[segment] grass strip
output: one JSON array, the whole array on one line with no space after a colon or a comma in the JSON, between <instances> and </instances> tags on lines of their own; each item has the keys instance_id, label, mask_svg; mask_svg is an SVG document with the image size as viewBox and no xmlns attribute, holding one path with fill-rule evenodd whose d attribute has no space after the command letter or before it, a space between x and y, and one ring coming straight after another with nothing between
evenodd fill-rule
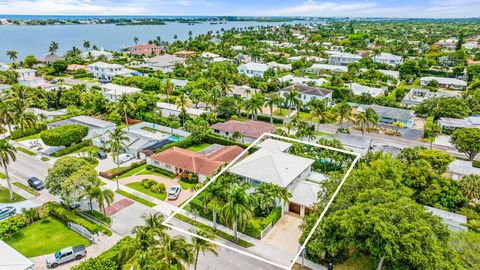
<instances>
[{"instance_id":1,"label":"grass strip","mask_svg":"<svg viewBox=\"0 0 480 270\"><path fill-rule=\"evenodd\" d=\"M0 203L14 203L27 200L25 198L14 192L14 200L10 200L10 194L8 188L4 188L3 186L0 186Z\"/></svg>"},{"instance_id":2,"label":"grass strip","mask_svg":"<svg viewBox=\"0 0 480 270\"><path fill-rule=\"evenodd\" d=\"M144 187L141 182L134 182L126 185L126 186L138 191L146 195L153 197L162 201L164 201L166 198L166 193L157 193L150 190Z\"/></svg>"},{"instance_id":3,"label":"grass strip","mask_svg":"<svg viewBox=\"0 0 480 270\"><path fill-rule=\"evenodd\" d=\"M24 148L20 147L16 147L17 150L31 156L35 156L36 155L35 153L28 150Z\"/></svg>"},{"instance_id":4,"label":"grass strip","mask_svg":"<svg viewBox=\"0 0 480 270\"><path fill-rule=\"evenodd\" d=\"M33 195L35 196L39 196L41 194L32 188L19 182L13 182L13 186L14 185Z\"/></svg>"},{"instance_id":5,"label":"grass strip","mask_svg":"<svg viewBox=\"0 0 480 270\"><path fill-rule=\"evenodd\" d=\"M112 222L111 218L95 210L88 210L83 212L84 213L106 224L110 225Z\"/></svg>"},{"instance_id":6,"label":"grass strip","mask_svg":"<svg viewBox=\"0 0 480 270\"><path fill-rule=\"evenodd\" d=\"M157 205L149 201L132 194L131 194L127 192L122 190L119 190L115 192L123 196L133 200L137 202L145 205L149 207L153 207Z\"/></svg>"}]
</instances>

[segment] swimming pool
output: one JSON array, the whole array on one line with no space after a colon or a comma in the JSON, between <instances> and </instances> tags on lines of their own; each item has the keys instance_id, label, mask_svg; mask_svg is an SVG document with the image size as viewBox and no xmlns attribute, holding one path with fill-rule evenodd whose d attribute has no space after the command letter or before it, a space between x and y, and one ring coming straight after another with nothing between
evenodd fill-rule
<instances>
[{"instance_id":1,"label":"swimming pool","mask_svg":"<svg viewBox=\"0 0 480 270\"><path fill-rule=\"evenodd\" d=\"M182 140L183 140L183 138L175 136L176 135L172 135L167 138L167 139L173 142L178 142Z\"/></svg>"}]
</instances>

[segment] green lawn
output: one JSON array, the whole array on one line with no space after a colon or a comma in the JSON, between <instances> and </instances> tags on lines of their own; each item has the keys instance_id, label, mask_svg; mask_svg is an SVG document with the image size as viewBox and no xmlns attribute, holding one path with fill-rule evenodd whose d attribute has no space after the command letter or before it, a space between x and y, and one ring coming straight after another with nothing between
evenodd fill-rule
<instances>
[{"instance_id":1,"label":"green lawn","mask_svg":"<svg viewBox=\"0 0 480 270\"><path fill-rule=\"evenodd\" d=\"M35 196L39 196L41 194L32 188L19 182L13 182L13 186L14 185L18 187Z\"/></svg>"},{"instance_id":2,"label":"green lawn","mask_svg":"<svg viewBox=\"0 0 480 270\"><path fill-rule=\"evenodd\" d=\"M332 137L336 135L334 134L325 132L319 131L315 131L315 135L320 136L327 136Z\"/></svg>"},{"instance_id":3,"label":"green lawn","mask_svg":"<svg viewBox=\"0 0 480 270\"><path fill-rule=\"evenodd\" d=\"M145 165L142 165L131 170L119 176L119 178L123 178L127 177L132 176L146 169L147 164L143 164Z\"/></svg>"},{"instance_id":4,"label":"green lawn","mask_svg":"<svg viewBox=\"0 0 480 270\"><path fill-rule=\"evenodd\" d=\"M157 204L155 204L149 201L134 195L129 193L122 190L118 190L117 193L123 196L138 202L139 203L143 204L149 207L153 207Z\"/></svg>"},{"instance_id":5,"label":"green lawn","mask_svg":"<svg viewBox=\"0 0 480 270\"><path fill-rule=\"evenodd\" d=\"M6 175L5 174L0 172L0 179L6 179Z\"/></svg>"},{"instance_id":6,"label":"green lawn","mask_svg":"<svg viewBox=\"0 0 480 270\"><path fill-rule=\"evenodd\" d=\"M46 162L50 160L49 158L45 157L41 157L41 160Z\"/></svg>"},{"instance_id":7,"label":"green lawn","mask_svg":"<svg viewBox=\"0 0 480 270\"><path fill-rule=\"evenodd\" d=\"M194 186L196 185L194 184L188 183L181 180L179 180L178 183L182 188L182 189L187 190L193 187Z\"/></svg>"},{"instance_id":8,"label":"green lawn","mask_svg":"<svg viewBox=\"0 0 480 270\"><path fill-rule=\"evenodd\" d=\"M376 269L377 265L378 262L367 257L361 257L357 258L351 258L348 260L340 264L336 264L333 269L344 270L363 270Z\"/></svg>"},{"instance_id":9,"label":"green lawn","mask_svg":"<svg viewBox=\"0 0 480 270\"><path fill-rule=\"evenodd\" d=\"M146 195L156 198L162 201L166 199L166 193L157 193L153 192L150 190L145 188L141 183L142 182L136 182L128 184L126 186L136 190L145 194Z\"/></svg>"},{"instance_id":10,"label":"green lawn","mask_svg":"<svg viewBox=\"0 0 480 270\"><path fill-rule=\"evenodd\" d=\"M77 153L88 152L98 151L99 149L98 147L93 145L88 145L90 146L86 146L72 152L71 154Z\"/></svg>"},{"instance_id":11,"label":"green lawn","mask_svg":"<svg viewBox=\"0 0 480 270\"><path fill-rule=\"evenodd\" d=\"M191 151L194 152L198 152L206 148L212 144L205 143L201 143L201 144L194 145L186 149Z\"/></svg>"},{"instance_id":12,"label":"green lawn","mask_svg":"<svg viewBox=\"0 0 480 270\"><path fill-rule=\"evenodd\" d=\"M85 214L89 215L102 222L106 224L110 225L112 221L110 217L106 216L102 213L99 212L95 210L87 210L89 211L84 211Z\"/></svg>"},{"instance_id":13,"label":"green lawn","mask_svg":"<svg viewBox=\"0 0 480 270\"><path fill-rule=\"evenodd\" d=\"M21 147L16 147L17 150L31 156L35 156L36 154L33 152Z\"/></svg>"},{"instance_id":14,"label":"green lawn","mask_svg":"<svg viewBox=\"0 0 480 270\"><path fill-rule=\"evenodd\" d=\"M89 241L75 232L71 230L62 223L54 218L48 217L48 218L38 221L20 230L9 239L2 239L8 244L25 256L28 257L33 257L53 253L63 248L82 244L86 246L90 245Z\"/></svg>"},{"instance_id":15,"label":"green lawn","mask_svg":"<svg viewBox=\"0 0 480 270\"><path fill-rule=\"evenodd\" d=\"M280 116L286 116L288 113L288 109L281 109L283 110L278 109L276 110L274 110L273 115Z\"/></svg>"},{"instance_id":16,"label":"green lawn","mask_svg":"<svg viewBox=\"0 0 480 270\"><path fill-rule=\"evenodd\" d=\"M23 201L27 200L26 199L18 194L14 192L14 197L15 197L13 201L10 201L9 193L9 189L2 186L0 188L0 203L13 203Z\"/></svg>"},{"instance_id":17,"label":"green lawn","mask_svg":"<svg viewBox=\"0 0 480 270\"><path fill-rule=\"evenodd\" d=\"M22 141L36 139L40 139L40 133L38 133L36 134L20 138L15 141Z\"/></svg>"}]
</instances>

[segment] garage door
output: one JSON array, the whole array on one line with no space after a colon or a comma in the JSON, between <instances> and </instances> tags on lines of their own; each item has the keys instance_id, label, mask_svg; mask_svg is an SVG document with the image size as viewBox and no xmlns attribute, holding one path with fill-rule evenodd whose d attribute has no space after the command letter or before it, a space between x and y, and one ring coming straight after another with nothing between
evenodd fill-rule
<instances>
[{"instance_id":1,"label":"garage door","mask_svg":"<svg viewBox=\"0 0 480 270\"><path fill-rule=\"evenodd\" d=\"M290 203L289 207L289 211L297 214L300 214L300 206L299 204L291 203Z\"/></svg>"}]
</instances>

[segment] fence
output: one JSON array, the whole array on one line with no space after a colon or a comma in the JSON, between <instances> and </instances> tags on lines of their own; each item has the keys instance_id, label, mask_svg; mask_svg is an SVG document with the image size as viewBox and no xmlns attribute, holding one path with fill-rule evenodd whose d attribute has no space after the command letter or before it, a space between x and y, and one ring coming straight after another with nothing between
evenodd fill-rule
<instances>
[{"instance_id":1,"label":"fence","mask_svg":"<svg viewBox=\"0 0 480 270\"><path fill-rule=\"evenodd\" d=\"M262 239L270 230L273 226L272 222L270 222L267 226L260 234L260 239Z\"/></svg>"},{"instance_id":2,"label":"fence","mask_svg":"<svg viewBox=\"0 0 480 270\"><path fill-rule=\"evenodd\" d=\"M68 222L68 227L82 236L88 239L92 244L95 243L95 236L82 226L74 223Z\"/></svg>"}]
</instances>

